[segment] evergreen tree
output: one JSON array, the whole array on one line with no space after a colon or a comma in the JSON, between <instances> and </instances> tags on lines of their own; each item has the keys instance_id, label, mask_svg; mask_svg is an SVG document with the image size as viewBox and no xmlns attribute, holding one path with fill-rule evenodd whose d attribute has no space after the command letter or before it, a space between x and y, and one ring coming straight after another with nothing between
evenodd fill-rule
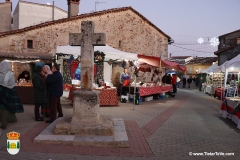
<instances>
[{"instance_id":1,"label":"evergreen tree","mask_svg":"<svg viewBox=\"0 0 240 160\"><path fill-rule=\"evenodd\" d=\"M17 143L17 147L19 150L20 147L20 143L18 141Z\"/></svg>"}]
</instances>

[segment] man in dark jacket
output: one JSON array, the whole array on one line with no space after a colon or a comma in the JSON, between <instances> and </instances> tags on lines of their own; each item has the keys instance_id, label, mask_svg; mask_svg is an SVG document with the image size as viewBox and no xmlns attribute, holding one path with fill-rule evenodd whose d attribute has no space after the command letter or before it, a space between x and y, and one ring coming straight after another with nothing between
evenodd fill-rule
<instances>
[{"instance_id":1,"label":"man in dark jacket","mask_svg":"<svg viewBox=\"0 0 240 160\"><path fill-rule=\"evenodd\" d=\"M63 79L62 75L59 71L60 69L58 64L56 63L54 63L53 67L52 65L52 70L53 74L47 76L46 82L49 86L50 100L51 109L50 114L50 120L47 120L46 123L51 123L56 119L56 115L58 111L58 117L63 117L62 108L60 102L60 98L63 94Z\"/></svg>"}]
</instances>

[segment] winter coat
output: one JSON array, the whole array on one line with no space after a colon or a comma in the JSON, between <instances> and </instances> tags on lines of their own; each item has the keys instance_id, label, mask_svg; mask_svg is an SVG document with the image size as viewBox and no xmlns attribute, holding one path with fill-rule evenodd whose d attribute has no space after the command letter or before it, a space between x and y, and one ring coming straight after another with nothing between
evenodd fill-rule
<instances>
[{"instance_id":1,"label":"winter coat","mask_svg":"<svg viewBox=\"0 0 240 160\"><path fill-rule=\"evenodd\" d=\"M189 84L192 83L192 78L188 78L187 81Z\"/></svg>"},{"instance_id":2,"label":"winter coat","mask_svg":"<svg viewBox=\"0 0 240 160\"><path fill-rule=\"evenodd\" d=\"M172 84L175 85L176 85L177 81L177 77L178 76L174 75L172 77Z\"/></svg>"},{"instance_id":3,"label":"winter coat","mask_svg":"<svg viewBox=\"0 0 240 160\"><path fill-rule=\"evenodd\" d=\"M45 81L44 76L40 74L35 72L33 75L32 81L34 92L34 96L33 94L34 99L34 103L47 103L46 92Z\"/></svg>"},{"instance_id":4,"label":"winter coat","mask_svg":"<svg viewBox=\"0 0 240 160\"><path fill-rule=\"evenodd\" d=\"M48 75L46 80L47 86L48 84L50 96L57 97L61 97L63 94L63 79L62 74L58 71L54 71L52 75Z\"/></svg>"}]
</instances>

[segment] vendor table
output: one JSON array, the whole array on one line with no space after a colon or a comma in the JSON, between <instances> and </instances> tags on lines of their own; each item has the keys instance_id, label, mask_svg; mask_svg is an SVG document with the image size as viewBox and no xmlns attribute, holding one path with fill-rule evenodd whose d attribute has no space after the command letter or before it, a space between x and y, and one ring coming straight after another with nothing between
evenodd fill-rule
<instances>
[{"instance_id":1,"label":"vendor table","mask_svg":"<svg viewBox=\"0 0 240 160\"><path fill-rule=\"evenodd\" d=\"M216 88L215 91L214 97L218 97L221 98L221 93L222 95L222 100L224 100L227 90L226 88L224 91L224 88ZM240 88L238 88L238 93L240 93Z\"/></svg>"},{"instance_id":2,"label":"vendor table","mask_svg":"<svg viewBox=\"0 0 240 160\"><path fill-rule=\"evenodd\" d=\"M34 104L33 93L33 87L31 86L16 86L14 87L17 93L19 98L23 105L24 104Z\"/></svg>"},{"instance_id":3,"label":"vendor table","mask_svg":"<svg viewBox=\"0 0 240 160\"><path fill-rule=\"evenodd\" d=\"M215 91L215 88L211 85L207 85L205 89L205 93L210 94L208 95L213 95Z\"/></svg>"},{"instance_id":4,"label":"vendor table","mask_svg":"<svg viewBox=\"0 0 240 160\"><path fill-rule=\"evenodd\" d=\"M222 101L225 97L225 92L227 92L223 89L225 88L217 88L215 89L214 98L217 97L221 98L222 96Z\"/></svg>"},{"instance_id":5,"label":"vendor table","mask_svg":"<svg viewBox=\"0 0 240 160\"><path fill-rule=\"evenodd\" d=\"M96 90L100 91L99 96L100 106L119 106L119 102L117 93L117 89L108 88L106 89L98 89ZM74 87L73 86L70 90L68 98L72 103L73 101L73 91L78 90L79 90L78 88Z\"/></svg>"},{"instance_id":6,"label":"vendor table","mask_svg":"<svg viewBox=\"0 0 240 160\"><path fill-rule=\"evenodd\" d=\"M240 129L240 111L239 109L236 113L232 114L231 114L227 112L227 108L228 106L228 111L231 112L234 110L238 103L240 103L240 97L236 98L237 97L229 97L227 98L226 99L227 103L227 107L225 103L226 102L222 102L222 106L221 107L220 112L222 116L222 117L227 118L227 117L237 124L237 128Z\"/></svg>"},{"instance_id":7,"label":"vendor table","mask_svg":"<svg viewBox=\"0 0 240 160\"><path fill-rule=\"evenodd\" d=\"M136 87L136 91L139 92L140 96L143 97L141 96L146 96L156 94L168 92L170 91L171 93L172 89L172 85L165 85L161 86L154 86L140 87ZM132 85L131 88L133 88Z\"/></svg>"}]
</instances>

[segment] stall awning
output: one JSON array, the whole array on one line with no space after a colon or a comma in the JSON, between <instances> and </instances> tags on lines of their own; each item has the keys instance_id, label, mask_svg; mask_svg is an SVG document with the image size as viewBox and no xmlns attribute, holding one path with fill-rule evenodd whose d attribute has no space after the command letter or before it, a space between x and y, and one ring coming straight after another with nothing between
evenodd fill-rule
<instances>
[{"instance_id":1,"label":"stall awning","mask_svg":"<svg viewBox=\"0 0 240 160\"><path fill-rule=\"evenodd\" d=\"M137 54L133 53L125 52L118 50L107 45L105 46L96 46L94 47L94 51L100 51L107 55L105 55L106 60L107 59L120 60L124 59L129 60L137 60ZM81 55L81 46L71 46L67 45L69 46L57 46L56 51L56 53L61 53L66 54L77 55L75 56Z\"/></svg>"},{"instance_id":2,"label":"stall awning","mask_svg":"<svg viewBox=\"0 0 240 160\"><path fill-rule=\"evenodd\" d=\"M159 57L147 56L138 54L138 59L139 63L146 63L153 66L159 67L160 65L160 59ZM163 67L171 69L177 69L175 70L179 69L183 71L186 71L186 68L183 66L182 66L175 62L173 62L166 60L161 60L161 67Z\"/></svg>"},{"instance_id":3,"label":"stall awning","mask_svg":"<svg viewBox=\"0 0 240 160\"><path fill-rule=\"evenodd\" d=\"M201 73L211 73L216 71L219 67L217 64L214 64L208 68L201 71Z\"/></svg>"}]
</instances>

